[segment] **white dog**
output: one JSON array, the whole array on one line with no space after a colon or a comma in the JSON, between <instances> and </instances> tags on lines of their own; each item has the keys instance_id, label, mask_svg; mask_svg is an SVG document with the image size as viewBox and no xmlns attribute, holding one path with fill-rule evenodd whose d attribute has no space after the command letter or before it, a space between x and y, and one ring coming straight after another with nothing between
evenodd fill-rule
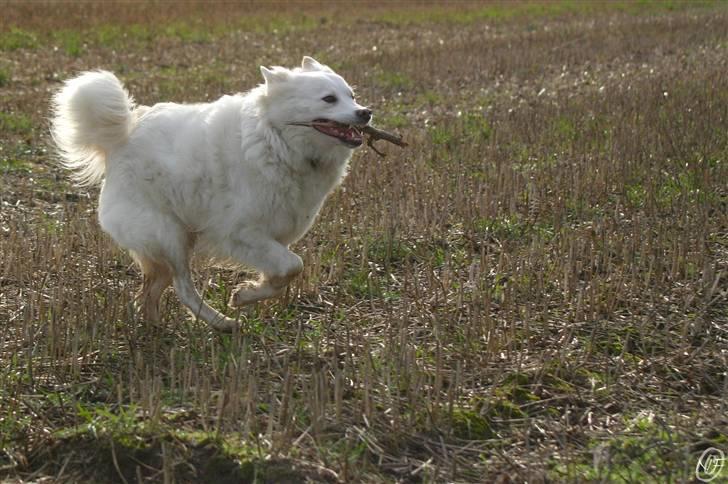
<instances>
[{"instance_id":1,"label":"white dog","mask_svg":"<svg viewBox=\"0 0 728 484\"><path fill-rule=\"evenodd\" d=\"M145 276L139 296L146 319L159 320L159 300L163 291L172 283L181 301L197 316L218 330L233 330L238 323L205 304L193 284L188 263L194 250L202 250L215 257L244 264L262 273L259 281L245 283L234 290L229 305L236 307L279 295L303 268L302 259L288 248L309 230L326 197L344 178L353 149L362 144L361 128L371 120L371 111L355 102L353 91L341 76L309 57L304 57L301 69L260 68L265 83L243 95L225 96L212 103L184 105L166 102L149 107L136 106L115 75L104 71L88 72L68 81L53 99L54 111L52 133L66 167L74 170L77 181L87 184L103 183L99 204L99 225L122 247L129 251Z\"/></svg>"}]
</instances>

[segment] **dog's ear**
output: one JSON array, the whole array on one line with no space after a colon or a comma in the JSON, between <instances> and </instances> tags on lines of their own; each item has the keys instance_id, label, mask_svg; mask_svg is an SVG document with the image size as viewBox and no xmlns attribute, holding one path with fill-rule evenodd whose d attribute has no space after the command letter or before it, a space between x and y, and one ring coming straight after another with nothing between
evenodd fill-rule
<instances>
[{"instance_id":1,"label":"dog's ear","mask_svg":"<svg viewBox=\"0 0 728 484\"><path fill-rule=\"evenodd\" d=\"M302 62L301 69L304 71L316 71L333 72L328 66L321 64L313 58L308 56L304 56Z\"/></svg>"},{"instance_id":2,"label":"dog's ear","mask_svg":"<svg viewBox=\"0 0 728 484\"><path fill-rule=\"evenodd\" d=\"M263 77L265 79L266 85L272 85L281 82L286 81L289 77L290 73L287 69L276 67L269 69L264 66L260 66L260 70Z\"/></svg>"},{"instance_id":3,"label":"dog's ear","mask_svg":"<svg viewBox=\"0 0 728 484\"><path fill-rule=\"evenodd\" d=\"M313 58L308 56L304 56L302 62L302 70L307 71L311 71L322 70L322 65Z\"/></svg>"}]
</instances>

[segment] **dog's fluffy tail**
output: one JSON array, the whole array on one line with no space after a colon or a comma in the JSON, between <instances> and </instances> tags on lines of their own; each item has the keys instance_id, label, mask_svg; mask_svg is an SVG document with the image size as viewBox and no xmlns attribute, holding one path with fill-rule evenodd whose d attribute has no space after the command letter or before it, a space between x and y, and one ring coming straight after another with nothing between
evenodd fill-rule
<instances>
[{"instance_id":1,"label":"dog's fluffy tail","mask_svg":"<svg viewBox=\"0 0 728 484\"><path fill-rule=\"evenodd\" d=\"M133 126L134 102L117 77L106 71L84 72L78 77L66 81L63 87L53 98L53 115L51 133L54 141L58 148L64 166L74 171L74 178L82 185L92 185L100 183L105 173L107 155L127 140Z\"/></svg>"}]
</instances>

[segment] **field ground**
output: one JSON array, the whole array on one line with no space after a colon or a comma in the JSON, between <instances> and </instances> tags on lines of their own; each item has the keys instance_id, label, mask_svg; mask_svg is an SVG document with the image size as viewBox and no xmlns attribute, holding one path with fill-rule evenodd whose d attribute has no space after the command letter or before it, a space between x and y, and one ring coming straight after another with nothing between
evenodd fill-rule
<instances>
[{"instance_id":1,"label":"field ground","mask_svg":"<svg viewBox=\"0 0 728 484\"><path fill-rule=\"evenodd\" d=\"M693 479L697 458L709 446L728 451L728 303L728 10L725 3L668 2L452 4L448 7L372 5L278 4L276 13L258 5L249 12L228 3L85 4L4 3L0 29L0 479L9 482L526 482L685 482ZM375 125L402 133L411 144L405 151L390 146L385 159L364 148L355 153L348 179L328 201L314 229L296 247L307 267L285 298L262 304L241 317L243 332L220 336L187 316L171 291L164 296L165 323L155 327L138 320L132 305L141 278L128 257L100 232L95 216L97 191L74 188L54 162L48 134L48 99L61 80L83 69L106 68L117 73L140 103L207 100L260 83L258 64L295 66L306 53L328 63L358 87L358 97L375 110ZM246 274L198 261L195 277L207 300L224 310L230 289Z\"/></svg>"}]
</instances>

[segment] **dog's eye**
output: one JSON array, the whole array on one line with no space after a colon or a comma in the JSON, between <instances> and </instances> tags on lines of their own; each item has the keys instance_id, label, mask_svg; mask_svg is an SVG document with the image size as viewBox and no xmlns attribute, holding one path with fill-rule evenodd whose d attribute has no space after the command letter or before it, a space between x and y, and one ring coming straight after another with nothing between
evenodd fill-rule
<instances>
[{"instance_id":1,"label":"dog's eye","mask_svg":"<svg viewBox=\"0 0 728 484\"><path fill-rule=\"evenodd\" d=\"M321 99L324 101L328 103L333 103L337 102L337 100L336 96L332 95L328 95Z\"/></svg>"}]
</instances>

